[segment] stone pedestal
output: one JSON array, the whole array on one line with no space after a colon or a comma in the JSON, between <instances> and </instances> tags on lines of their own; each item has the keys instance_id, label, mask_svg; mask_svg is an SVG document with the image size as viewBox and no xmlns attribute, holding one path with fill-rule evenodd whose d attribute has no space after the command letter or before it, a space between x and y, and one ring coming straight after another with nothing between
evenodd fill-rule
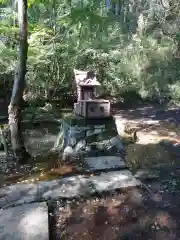
<instances>
[{"instance_id":1,"label":"stone pedestal","mask_svg":"<svg viewBox=\"0 0 180 240\"><path fill-rule=\"evenodd\" d=\"M110 116L110 104L109 100L98 100L94 99L96 100L84 100L78 101L78 102L74 104L74 113L83 117L88 118L105 118Z\"/></svg>"},{"instance_id":2,"label":"stone pedestal","mask_svg":"<svg viewBox=\"0 0 180 240\"><path fill-rule=\"evenodd\" d=\"M86 163L91 162L89 158L93 158L100 157L97 159L102 159L104 165L104 161L102 156L109 156L107 162L114 161L117 167L117 158L119 158L119 161L123 161L123 157L124 151L122 143L116 129L115 121L114 121L113 117L106 118L100 119L86 119L75 115L66 118L62 120L62 126L56 143L55 144L54 149L58 150L63 153L63 157L79 157L82 159L87 160ZM125 164L120 163L120 167Z\"/></svg>"}]
</instances>

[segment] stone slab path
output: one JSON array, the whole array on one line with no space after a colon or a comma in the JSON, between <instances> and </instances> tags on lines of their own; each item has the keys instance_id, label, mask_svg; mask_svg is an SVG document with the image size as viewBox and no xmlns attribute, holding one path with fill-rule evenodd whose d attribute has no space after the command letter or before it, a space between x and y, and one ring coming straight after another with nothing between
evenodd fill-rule
<instances>
[{"instance_id":1,"label":"stone slab path","mask_svg":"<svg viewBox=\"0 0 180 240\"><path fill-rule=\"evenodd\" d=\"M6 207L12 205L16 205L30 202L39 201L45 201L50 199L53 200L60 198L71 198L90 195L96 193L100 193L104 191L116 190L117 189L136 186L141 185L141 182L135 178L129 170L122 170L118 171L113 171L105 173L102 173L98 175L90 176L79 175L71 177L67 177L51 181L43 181L36 184L35 183L29 184L13 184L15 185L5 187L0 189L0 208Z\"/></svg>"},{"instance_id":2,"label":"stone slab path","mask_svg":"<svg viewBox=\"0 0 180 240\"><path fill-rule=\"evenodd\" d=\"M48 208L45 201L51 200L52 201L64 199L70 200L74 198L86 198L92 196L93 194L107 192L124 188L135 187L141 185L141 182L135 178L129 170L121 170L119 171L111 171L106 173L102 173L98 175L93 175L89 176L79 175L71 177L66 177L51 181L41 181L37 183L21 184L14 184L0 189L0 206L1 210L0 215L0 239L9 240L13 239L18 240L37 240L42 239L44 240L49 239L49 235ZM42 203L37 203L38 201L42 201Z\"/></svg>"},{"instance_id":3,"label":"stone slab path","mask_svg":"<svg viewBox=\"0 0 180 240\"><path fill-rule=\"evenodd\" d=\"M35 203L31 204L26 204L21 206L15 207L9 209L3 210L0 213L0 239L3 240L38 240L42 239L43 240L47 240L49 239L48 216L48 211L47 204L45 203Z\"/></svg>"}]
</instances>

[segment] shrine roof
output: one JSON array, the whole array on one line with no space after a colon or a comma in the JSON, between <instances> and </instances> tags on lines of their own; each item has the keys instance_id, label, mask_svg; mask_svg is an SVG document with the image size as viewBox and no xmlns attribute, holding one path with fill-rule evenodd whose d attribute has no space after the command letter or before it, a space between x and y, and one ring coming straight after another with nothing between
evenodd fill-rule
<instances>
[{"instance_id":1,"label":"shrine roof","mask_svg":"<svg viewBox=\"0 0 180 240\"><path fill-rule=\"evenodd\" d=\"M95 79L86 79L85 81L83 80L84 81L79 81L78 84L80 86L100 86L100 83Z\"/></svg>"},{"instance_id":2,"label":"shrine roof","mask_svg":"<svg viewBox=\"0 0 180 240\"><path fill-rule=\"evenodd\" d=\"M95 73L91 71L86 71L74 70L75 76L75 80L77 85L82 86L99 86L101 85L97 80Z\"/></svg>"}]
</instances>

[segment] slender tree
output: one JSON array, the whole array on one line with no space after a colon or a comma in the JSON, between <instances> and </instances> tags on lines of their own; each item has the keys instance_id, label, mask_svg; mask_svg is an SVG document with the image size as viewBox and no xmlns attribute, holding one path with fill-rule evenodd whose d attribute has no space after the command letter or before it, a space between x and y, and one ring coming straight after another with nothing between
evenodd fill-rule
<instances>
[{"instance_id":1,"label":"slender tree","mask_svg":"<svg viewBox=\"0 0 180 240\"><path fill-rule=\"evenodd\" d=\"M14 155L16 159L19 163L25 163L30 156L25 147L21 128L22 122L22 112L23 94L25 87L25 83L26 67L28 47L27 36L28 32L27 25L27 0L18 0L18 10L19 32L19 55L18 64L15 75L13 89L10 103L8 108L9 120L9 124L11 135L11 141L14 154Z\"/></svg>"}]
</instances>

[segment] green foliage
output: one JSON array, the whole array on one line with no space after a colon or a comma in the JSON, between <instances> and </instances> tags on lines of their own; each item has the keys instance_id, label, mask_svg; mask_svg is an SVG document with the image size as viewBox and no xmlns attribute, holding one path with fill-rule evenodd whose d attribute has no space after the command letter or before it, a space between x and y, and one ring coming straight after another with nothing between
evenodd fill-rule
<instances>
[{"instance_id":1,"label":"green foliage","mask_svg":"<svg viewBox=\"0 0 180 240\"><path fill-rule=\"evenodd\" d=\"M155 1L142 0L136 3L129 0L115 1L118 7L119 15L115 15L112 11L107 9L105 5L105 1L89 0L90 1L56 0L50 1L30 0L28 4L29 38L28 66L27 80L29 88L40 86L44 89L54 86L57 88L65 87L70 89L72 81L72 71L74 67L82 69L90 68L95 69L104 88L107 92L119 99L129 99L141 97L145 99L160 99L166 97L170 97L175 101L180 100L179 80L180 74L179 67L180 61L179 57L180 45L180 29L179 25L180 5L177 0ZM3 6L0 10L2 22L0 25L0 34L5 37L2 41L0 38L0 68L1 72L9 72L16 64L18 41L17 16L14 5L3 1ZM130 97L127 97L129 91Z\"/></svg>"}]
</instances>

